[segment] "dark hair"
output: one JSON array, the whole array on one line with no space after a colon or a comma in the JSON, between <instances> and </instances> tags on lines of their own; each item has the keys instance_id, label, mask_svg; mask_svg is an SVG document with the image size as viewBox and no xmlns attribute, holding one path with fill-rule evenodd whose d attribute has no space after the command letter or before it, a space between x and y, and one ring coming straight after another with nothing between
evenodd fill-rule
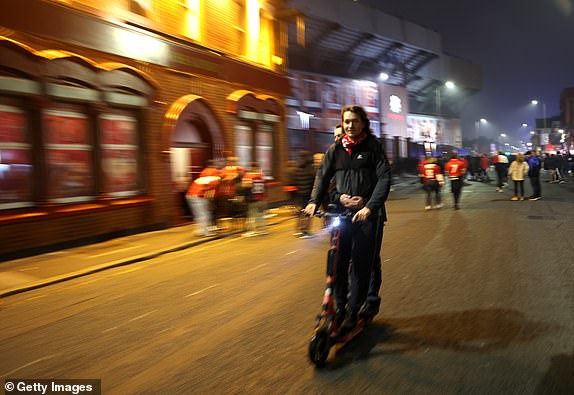
<instances>
[{"instance_id":1,"label":"dark hair","mask_svg":"<svg viewBox=\"0 0 574 395\"><path fill-rule=\"evenodd\" d=\"M354 105L350 105L352 106L346 106L341 109L341 122L344 122L343 117L345 112L351 112L357 114L365 125L364 131L368 133L372 133L372 132L370 128L370 122L368 118L368 116L365 110L362 106Z\"/></svg>"}]
</instances>

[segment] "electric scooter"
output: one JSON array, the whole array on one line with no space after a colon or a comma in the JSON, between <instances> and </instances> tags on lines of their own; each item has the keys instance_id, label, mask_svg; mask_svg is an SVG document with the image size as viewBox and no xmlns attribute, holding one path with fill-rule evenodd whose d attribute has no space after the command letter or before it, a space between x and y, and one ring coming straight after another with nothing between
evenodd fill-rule
<instances>
[{"instance_id":1,"label":"electric scooter","mask_svg":"<svg viewBox=\"0 0 574 395\"><path fill-rule=\"evenodd\" d=\"M330 246L327 257L327 273L326 284L321 311L318 315L314 331L309 344L308 351L310 360L318 367L324 367L332 347L339 345L342 347L353 339L362 332L366 326L372 322L373 317L359 313L359 318L357 326L350 332L345 334L340 333L340 324L336 318L335 311L334 289L336 278L336 270L339 257L339 247L341 231L341 226L348 226L354 213L348 211L341 213L332 211L335 205L329 205L328 212L315 214L317 216L325 218L329 221L330 235Z\"/></svg>"}]
</instances>

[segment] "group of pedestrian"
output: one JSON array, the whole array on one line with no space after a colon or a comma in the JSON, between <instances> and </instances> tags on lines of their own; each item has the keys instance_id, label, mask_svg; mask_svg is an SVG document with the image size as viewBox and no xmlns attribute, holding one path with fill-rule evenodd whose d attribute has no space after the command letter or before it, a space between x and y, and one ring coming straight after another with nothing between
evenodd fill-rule
<instances>
[{"instance_id":1,"label":"group of pedestrian","mask_svg":"<svg viewBox=\"0 0 574 395\"><path fill-rule=\"evenodd\" d=\"M497 172L499 180L497 191L502 193L502 189L506 184L506 179L508 176L512 180L514 188L514 194L511 200L516 201L522 201L526 199L534 201L541 199L541 194L540 173L542 166L536 150L529 150L523 154L519 152L511 162L501 151L497 156L497 163L505 163L497 168ZM529 178L532 191L531 196L525 197L524 188L524 184L527 177Z\"/></svg>"},{"instance_id":2,"label":"group of pedestrian","mask_svg":"<svg viewBox=\"0 0 574 395\"><path fill-rule=\"evenodd\" d=\"M514 188L514 194L511 201L521 201L526 199L534 201L541 199L541 185L540 180L541 162L535 150L531 150L523 154L519 152L511 162L505 154L500 152L492 158L497 174L497 191L502 192L508 178L512 180ZM444 165L444 169L438 165L435 158L424 159L419 162L419 177L426 195L425 202L425 210L443 207L441 196L441 189L445 184L445 175L450 182L455 211L460 209L460 199L465 177L468 171L468 161L463 158L459 158L457 154L453 153L450 160ZM529 178L532 191L531 196L525 197L525 178ZM434 193L434 205L432 205L432 197Z\"/></svg>"},{"instance_id":3,"label":"group of pedestrian","mask_svg":"<svg viewBox=\"0 0 574 395\"><path fill-rule=\"evenodd\" d=\"M199 175L190 185L186 194L186 198L193 214L197 227L196 235L203 237L214 236L220 228L216 226L215 219L218 213L224 213L234 218L245 218L245 231L242 235L247 237L267 234L264 214L266 202L265 180L264 175L257 163L252 162L247 169L239 165L239 157L228 157L225 166L220 168L216 160L209 160L206 167L201 171Z\"/></svg>"}]
</instances>

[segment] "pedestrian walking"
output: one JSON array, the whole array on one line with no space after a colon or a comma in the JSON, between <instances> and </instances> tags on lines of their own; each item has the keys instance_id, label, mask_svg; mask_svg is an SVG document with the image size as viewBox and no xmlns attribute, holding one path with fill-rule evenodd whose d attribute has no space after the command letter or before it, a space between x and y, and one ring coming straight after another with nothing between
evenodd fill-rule
<instances>
[{"instance_id":1,"label":"pedestrian walking","mask_svg":"<svg viewBox=\"0 0 574 395\"><path fill-rule=\"evenodd\" d=\"M470 179L473 181L480 181L481 171L480 162L480 158L478 154L479 153L473 152L471 156L469 158L469 169L471 177Z\"/></svg>"},{"instance_id":2,"label":"pedestrian walking","mask_svg":"<svg viewBox=\"0 0 574 395\"><path fill-rule=\"evenodd\" d=\"M451 159L446 163L445 171L449 178L451 187L451 191L453 195L454 201L454 209L458 210L460 208L459 203L463 185L464 181L464 176L466 172L466 166L465 161L461 160L456 153L453 153Z\"/></svg>"},{"instance_id":3,"label":"pedestrian walking","mask_svg":"<svg viewBox=\"0 0 574 395\"><path fill-rule=\"evenodd\" d=\"M509 161L507 156L501 151L497 153L499 154L494 157L494 163L497 176L497 187L496 192L502 192L507 180L507 176Z\"/></svg>"},{"instance_id":4,"label":"pedestrian walking","mask_svg":"<svg viewBox=\"0 0 574 395\"><path fill-rule=\"evenodd\" d=\"M209 161L207 167L201 171L198 178L193 181L186 194L187 200L198 228L196 232L196 236L213 236L215 227L214 222L214 201L217 196L221 178L220 173L213 161Z\"/></svg>"},{"instance_id":5,"label":"pedestrian walking","mask_svg":"<svg viewBox=\"0 0 574 395\"><path fill-rule=\"evenodd\" d=\"M237 190L240 185L245 169L239 165L239 157L231 156L226 158L226 165L221 171L221 176L220 195L225 214L233 218L234 226L238 228L242 226L241 222L245 216L246 212L246 206L244 197L238 194Z\"/></svg>"},{"instance_id":6,"label":"pedestrian walking","mask_svg":"<svg viewBox=\"0 0 574 395\"><path fill-rule=\"evenodd\" d=\"M298 208L297 217L296 233L294 235L301 238L309 238L314 236L310 233L311 217L304 214L302 210L303 210L309 201L313 187L313 185L315 178L315 169L313 165L313 157L308 151L303 151L300 155L298 165L294 174L294 185L297 189L296 192L296 204Z\"/></svg>"},{"instance_id":7,"label":"pedestrian walking","mask_svg":"<svg viewBox=\"0 0 574 395\"><path fill-rule=\"evenodd\" d=\"M519 200L524 200L524 181L525 177L528 173L529 167L522 153L518 153L516 158L510 165L508 172L509 177L513 180L514 186L514 196L510 199L514 201Z\"/></svg>"},{"instance_id":8,"label":"pedestrian walking","mask_svg":"<svg viewBox=\"0 0 574 395\"><path fill-rule=\"evenodd\" d=\"M434 192L434 199L435 203L434 208L442 208L441 195L441 187L444 186L444 178L440 168L436 162L436 158L432 157L427 159L426 163L422 168L422 174L419 174L423 189L426 193L426 201L425 210L429 210L433 208L432 203L432 195Z\"/></svg>"},{"instance_id":9,"label":"pedestrian walking","mask_svg":"<svg viewBox=\"0 0 574 395\"><path fill-rule=\"evenodd\" d=\"M549 154L551 155L546 157L545 164L545 169L548 170L549 174L549 183L558 183L559 181L558 167L559 167L558 157L554 154Z\"/></svg>"},{"instance_id":10,"label":"pedestrian walking","mask_svg":"<svg viewBox=\"0 0 574 395\"><path fill-rule=\"evenodd\" d=\"M532 195L527 198L530 200L541 200L541 189L540 172L542 166L536 150L535 150L525 152L526 159L529 167L528 176L529 177L532 189Z\"/></svg>"},{"instance_id":11,"label":"pedestrian walking","mask_svg":"<svg viewBox=\"0 0 574 395\"><path fill-rule=\"evenodd\" d=\"M241 236L249 237L269 234L266 230L265 217L266 198L265 187L265 182L263 173L260 167L256 162L252 162L249 169L245 173L242 178L241 185L241 189L243 192L247 206L246 232Z\"/></svg>"},{"instance_id":12,"label":"pedestrian walking","mask_svg":"<svg viewBox=\"0 0 574 395\"><path fill-rule=\"evenodd\" d=\"M490 165L490 162L488 158L485 154L481 154L480 157L480 163L479 161L480 169L480 181L489 183L490 181L488 174L488 170Z\"/></svg>"}]
</instances>

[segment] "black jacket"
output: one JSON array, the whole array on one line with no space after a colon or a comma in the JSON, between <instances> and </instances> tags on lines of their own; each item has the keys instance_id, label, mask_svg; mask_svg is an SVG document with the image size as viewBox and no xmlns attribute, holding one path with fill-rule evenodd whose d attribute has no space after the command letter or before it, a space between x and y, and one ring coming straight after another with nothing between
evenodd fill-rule
<instances>
[{"instance_id":1,"label":"black jacket","mask_svg":"<svg viewBox=\"0 0 574 395\"><path fill-rule=\"evenodd\" d=\"M311 161L299 164L295 171L293 175L293 185L297 187L296 194L302 196L306 199L309 198L312 190L315 177L315 170Z\"/></svg>"},{"instance_id":2,"label":"black jacket","mask_svg":"<svg viewBox=\"0 0 574 395\"><path fill-rule=\"evenodd\" d=\"M347 153L340 142L330 146L325 155L320 169L318 170L311 198L312 203L320 203L327 192L331 179L334 175L338 195L344 194L363 197L367 207L374 213L380 210L385 221L386 215L384 204L390 192L391 180L390 166L382 145L373 135L369 134L362 142L352 149L352 156Z\"/></svg>"}]
</instances>

